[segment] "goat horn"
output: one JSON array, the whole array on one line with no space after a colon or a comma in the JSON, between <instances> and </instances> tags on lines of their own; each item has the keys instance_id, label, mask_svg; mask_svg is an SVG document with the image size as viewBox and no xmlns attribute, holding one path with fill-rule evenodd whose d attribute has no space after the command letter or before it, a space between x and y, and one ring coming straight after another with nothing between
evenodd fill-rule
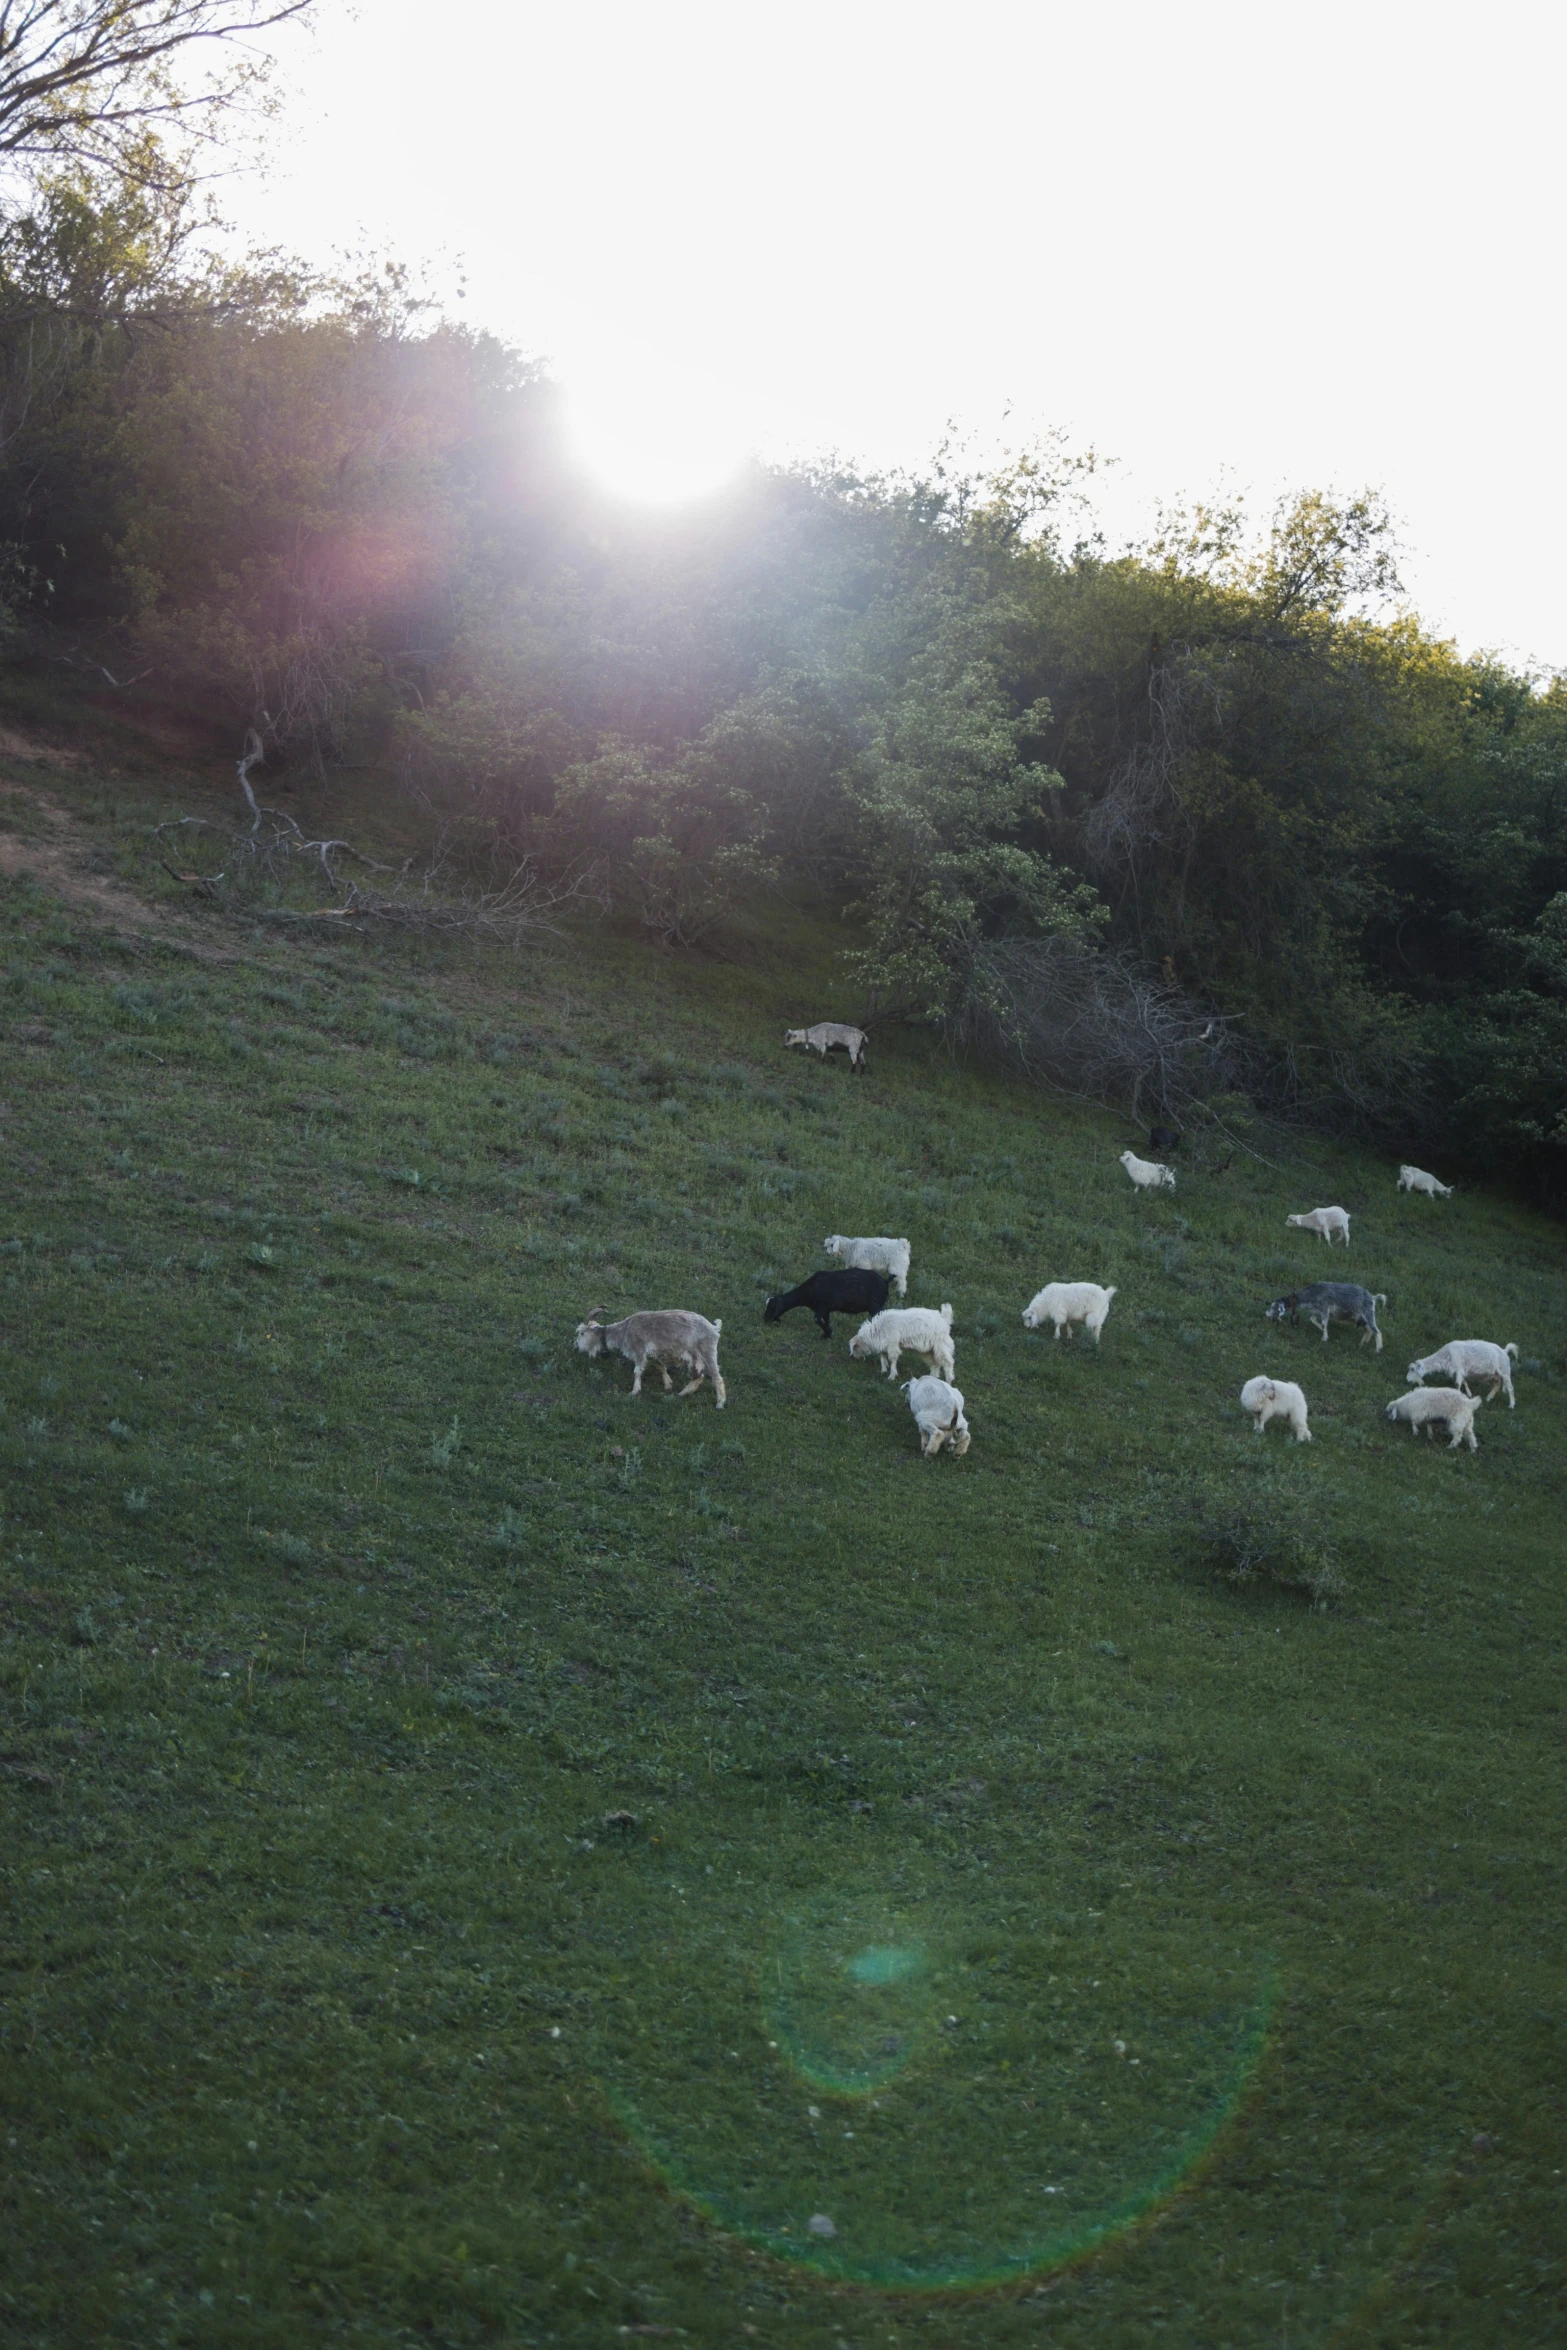
<instances>
[{"instance_id":1,"label":"goat horn","mask_svg":"<svg viewBox=\"0 0 1567 2350\"><path fill-rule=\"evenodd\" d=\"M608 1314L608 1309L601 1306L593 1306L589 1311L586 1320L591 1323L596 1320L601 1320Z\"/></svg>"}]
</instances>

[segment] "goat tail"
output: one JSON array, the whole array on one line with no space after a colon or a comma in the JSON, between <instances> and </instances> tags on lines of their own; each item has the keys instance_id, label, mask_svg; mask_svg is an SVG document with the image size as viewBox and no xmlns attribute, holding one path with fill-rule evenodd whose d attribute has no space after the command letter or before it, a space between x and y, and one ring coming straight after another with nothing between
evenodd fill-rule
<instances>
[{"instance_id":1,"label":"goat tail","mask_svg":"<svg viewBox=\"0 0 1567 2350\"><path fill-rule=\"evenodd\" d=\"M1515 1363L1519 1358L1519 1350L1514 1342L1508 1342L1503 1350Z\"/></svg>"},{"instance_id":2,"label":"goat tail","mask_svg":"<svg viewBox=\"0 0 1567 2350\"><path fill-rule=\"evenodd\" d=\"M950 1328L953 1316L953 1309L951 1303L943 1303L939 1310L939 1317L948 1328Z\"/></svg>"},{"instance_id":3,"label":"goat tail","mask_svg":"<svg viewBox=\"0 0 1567 2350\"><path fill-rule=\"evenodd\" d=\"M716 1335L721 1335L723 1326L721 1318L715 1318L713 1326Z\"/></svg>"},{"instance_id":4,"label":"goat tail","mask_svg":"<svg viewBox=\"0 0 1567 2350\"><path fill-rule=\"evenodd\" d=\"M1385 1306L1387 1302L1387 1293L1373 1293L1373 1303L1377 1306Z\"/></svg>"}]
</instances>

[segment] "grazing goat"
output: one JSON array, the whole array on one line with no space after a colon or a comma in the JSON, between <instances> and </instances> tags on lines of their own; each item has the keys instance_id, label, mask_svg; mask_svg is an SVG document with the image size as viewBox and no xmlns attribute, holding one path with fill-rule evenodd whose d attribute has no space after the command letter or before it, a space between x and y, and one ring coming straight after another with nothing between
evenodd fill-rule
<instances>
[{"instance_id":1,"label":"grazing goat","mask_svg":"<svg viewBox=\"0 0 1567 2350\"><path fill-rule=\"evenodd\" d=\"M576 1331L576 1348L595 1360L613 1352L626 1358L635 1369L631 1396L640 1395L644 1370L651 1364L658 1369L666 1392L673 1386L666 1364L672 1362L691 1370L694 1375L680 1393L688 1396L708 1378L712 1380L718 1409L726 1403L726 1387L718 1366L718 1345L722 1323L685 1310L640 1311L611 1324L603 1319L603 1308L595 1308Z\"/></svg>"},{"instance_id":2,"label":"grazing goat","mask_svg":"<svg viewBox=\"0 0 1567 2350\"><path fill-rule=\"evenodd\" d=\"M1178 1131L1163 1125L1156 1125L1150 1130L1149 1147L1152 1152L1172 1151L1179 1145L1180 1135Z\"/></svg>"},{"instance_id":3,"label":"grazing goat","mask_svg":"<svg viewBox=\"0 0 1567 2350\"><path fill-rule=\"evenodd\" d=\"M813 1313L825 1341L831 1338L831 1314L851 1312L874 1315L887 1305L890 1285L886 1274L857 1269L816 1271L790 1291L768 1298L763 1319L768 1323L777 1323L789 1311L804 1305Z\"/></svg>"},{"instance_id":4,"label":"grazing goat","mask_svg":"<svg viewBox=\"0 0 1567 2350\"><path fill-rule=\"evenodd\" d=\"M1481 1340L1452 1341L1431 1356L1411 1362L1405 1375L1413 1386L1422 1384L1432 1376L1452 1378L1460 1391L1469 1392L1469 1381L1490 1381L1488 1400L1494 1400L1499 1391L1505 1391L1510 1410L1516 1407L1511 1371L1519 1349L1510 1341L1505 1347Z\"/></svg>"},{"instance_id":5,"label":"grazing goat","mask_svg":"<svg viewBox=\"0 0 1567 2350\"><path fill-rule=\"evenodd\" d=\"M832 1236L824 1239L823 1248L825 1255L841 1257L846 1267L887 1272L900 1299L906 1295L907 1281L911 1258L910 1244L907 1238Z\"/></svg>"},{"instance_id":6,"label":"grazing goat","mask_svg":"<svg viewBox=\"0 0 1567 2350\"><path fill-rule=\"evenodd\" d=\"M1176 1189L1175 1173L1166 1165L1142 1160L1128 1149L1121 1154L1119 1160L1138 1189L1165 1188Z\"/></svg>"},{"instance_id":7,"label":"grazing goat","mask_svg":"<svg viewBox=\"0 0 1567 2350\"><path fill-rule=\"evenodd\" d=\"M1397 1188L1401 1191L1420 1192L1429 1197L1442 1196L1451 1196L1453 1187L1441 1183L1431 1174L1411 1165L1401 1164Z\"/></svg>"},{"instance_id":8,"label":"grazing goat","mask_svg":"<svg viewBox=\"0 0 1567 2350\"><path fill-rule=\"evenodd\" d=\"M950 1446L955 1455L961 1457L970 1447L971 1433L964 1414L964 1398L961 1392L940 1377L922 1376L902 1384L920 1435L921 1452L926 1457L933 1457L945 1446Z\"/></svg>"},{"instance_id":9,"label":"grazing goat","mask_svg":"<svg viewBox=\"0 0 1567 2350\"><path fill-rule=\"evenodd\" d=\"M1349 1243L1349 1213L1337 1206L1318 1208L1305 1213L1286 1215L1286 1225L1316 1233L1331 1247L1335 1234L1342 1239L1347 1250Z\"/></svg>"},{"instance_id":10,"label":"grazing goat","mask_svg":"<svg viewBox=\"0 0 1567 2350\"><path fill-rule=\"evenodd\" d=\"M865 1068L868 1037L865 1031L855 1026L832 1022L819 1022L807 1028L786 1031L784 1040L787 1047L802 1047L825 1058L830 1051L843 1051L848 1055L851 1069L861 1071Z\"/></svg>"},{"instance_id":11,"label":"grazing goat","mask_svg":"<svg viewBox=\"0 0 1567 2350\"><path fill-rule=\"evenodd\" d=\"M1021 1316L1026 1329L1036 1329L1047 1320L1053 1323L1055 1340L1059 1341L1063 1327L1081 1322L1086 1334L1098 1342L1113 1299L1117 1292L1115 1287L1106 1288L1090 1282L1065 1283L1058 1282L1047 1285L1036 1294Z\"/></svg>"},{"instance_id":12,"label":"grazing goat","mask_svg":"<svg viewBox=\"0 0 1567 2350\"><path fill-rule=\"evenodd\" d=\"M1389 1422L1407 1422L1415 1433L1423 1426L1428 1438L1438 1424L1443 1425L1449 1430L1449 1450L1466 1443L1471 1451L1478 1450L1473 1424L1479 1405L1478 1399L1451 1388L1435 1389L1416 1387L1387 1406L1385 1415Z\"/></svg>"},{"instance_id":13,"label":"grazing goat","mask_svg":"<svg viewBox=\"0 0 1567 2350\"><path fill-rule=\"evenodd\" d=\"M1387 1303L1386 1293L1372 1293L1359 1285L1344 1283L1313 1283L1275 1300L1265 1310L1266 1319L1298 1321L1302 1313L1319 1329L1326 1344L1330 1320L1344 1318L1362 1327L1362 1346L1368 1336L1375 1339L1375 1352L1381 1352L1384 1339L1377 1325L1376 1308Z\"/></svg>"},{"instance_id":14,"label":"grazing goat","mask_svg":"<svg viewBox=\"0 0 1567 2350\"><path fill-rule=\"evenodd\" d=\"M888 1379L896 1379L902 1350L924 1355L934 1372L950 1381L956 1366L951 1332L952 1308L949 1302L937 1310L926 1308L886 1309L860 1326L848 1344L853 1359L882 1358Z\"/></svg>"},{"instance_id":15,"label":"grazing goat","mask_svg":"<svg viewBox=\"0 0 1567 2350\"><path fill-rule=\"evenodd\" d=\"M1241 1392L1240 1401L1243 1409L1252 1416L1255 1433L1261 1437L1266 1426L1275 1418L1285 1420L1292 1430L1297 1444L1312 1441L1307 1421L1308 1407L1303 1391L1298 1384L1259 1376L1248 1380Z\"/></svg>"}]
</instances>

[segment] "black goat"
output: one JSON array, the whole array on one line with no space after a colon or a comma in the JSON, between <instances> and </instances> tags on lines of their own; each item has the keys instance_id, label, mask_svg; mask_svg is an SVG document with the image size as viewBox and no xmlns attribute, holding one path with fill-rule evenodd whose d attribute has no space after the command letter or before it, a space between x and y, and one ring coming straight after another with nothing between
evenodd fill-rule
<instances>
[{"instance_id":1,"label":"black goat","mask_svg":"<svg viewBox=\"0 0 1567 2350\"><path fill-rule=\"evenodd\" d=\"M1166 1151L1172 1151L1177 1147L1180 1140L1179 1132L1164 1125L1156 1125L1150 1130L1149 1143L1150 1150L1156 1154Z\"/></svg>"},{"instance_id":2,"label":"black goat","mask_svg":"<svg viewBox=\"0 0 1567 2350\"><path fill-rule=\"evenodd\" d=\"M888 1304L890 1281L884 1273L861 1269L816 1271L791 1291L768 1298L764 1315L765 1322L775 1323L794 1307L805 1306L814 1314L824 1339L831 1339L830 1319L833 1313L877 1314Z\"/></svg>"}]
</instances>

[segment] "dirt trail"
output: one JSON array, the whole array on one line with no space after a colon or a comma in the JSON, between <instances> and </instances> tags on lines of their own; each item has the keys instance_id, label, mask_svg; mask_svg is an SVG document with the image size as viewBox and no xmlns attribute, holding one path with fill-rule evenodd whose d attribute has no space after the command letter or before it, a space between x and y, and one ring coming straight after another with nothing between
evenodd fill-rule
<instances>
[{"instance_id":1,"label":"dirt trail","mask_svg":"<svg viewBox=\"0 0 1567 2350\"><path fill-rule=\"evenodd\" d=\"M66 806L39 786L13 778L0 780L0 809L5 795L28 802L46 829L20 832L5 828L0 817L0 875L30 874L67 903L124 929L188 936L191 926L178 914L149 903L119 881L92 871L93 846ZM0 758L45 763L56 769L74 764L74 757L30 741L9 727L0 727Z\"/></svg>"}]
</instances>

